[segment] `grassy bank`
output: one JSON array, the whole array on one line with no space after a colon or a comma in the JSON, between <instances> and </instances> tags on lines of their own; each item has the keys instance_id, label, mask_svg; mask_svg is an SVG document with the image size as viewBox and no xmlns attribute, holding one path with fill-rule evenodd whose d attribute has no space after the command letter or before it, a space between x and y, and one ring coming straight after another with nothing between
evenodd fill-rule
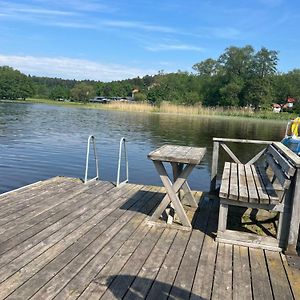
<instances>
[{"instance_id":1,"label":"grassy bank","mask_svg":"<svg viewBox=\"0 0 300 300\"><path fill-rule=\"evenodd\" d=\"M155 106L147 103L140 103L112 102L108 104L90 103L68 102L62 102L46 99L38 99L32 98L27 100L23 102L41 103L53 105L57 105L69 107L78 107L90 109L103 109L125 111L137 112L160 113L192 115L219 116L241 117L263 119L282 120L287 120L296 117L296 115L284 112L285 113L273 113L272 111L266 110L255 112L251 110L243 108L232 108L228 109L220 107L215 108L211 107L205 107L197 105L193 106L177 105L169 103L163 103L159 106Z\"/></svg>"}]
</instances>

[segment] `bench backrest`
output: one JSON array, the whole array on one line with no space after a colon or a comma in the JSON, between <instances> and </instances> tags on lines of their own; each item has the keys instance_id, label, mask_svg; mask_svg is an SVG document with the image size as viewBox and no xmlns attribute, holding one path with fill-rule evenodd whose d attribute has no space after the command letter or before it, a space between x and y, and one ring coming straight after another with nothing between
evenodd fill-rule
<instances>
[{"instance_id":1,"label":"bench backrest","mask_svg":"<svg viewBox=\"0 0 300 300\"><path fill-rule=\"evenodd\" d=\"M276 149L272 144L267 147L265 154L267 165L269 167L272 169L274 176L272 181L276 180L275 179L279 182L283 189L288 189L291 183L291 180L294 175L296 171L296 169L290 161L277 149Z\"/></svg>"}]
</instances>

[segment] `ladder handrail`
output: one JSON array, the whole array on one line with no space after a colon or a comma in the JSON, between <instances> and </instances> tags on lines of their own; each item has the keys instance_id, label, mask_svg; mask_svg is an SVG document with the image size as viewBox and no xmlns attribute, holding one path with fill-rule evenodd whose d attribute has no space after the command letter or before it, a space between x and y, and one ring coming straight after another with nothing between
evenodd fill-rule
<instances>
[{"instance_id":1,"label":"ladder handrail","mask_svg":"<svg viewBox=\"0 0 300 300\"><path fill-rule=\"evenodd\" d=\"M117 176L117 183L116 185L117 187L123 184L128 182L129 180L129 175L128 160L128 156L126 146L126 140L123 136L120 140L119 151L118 167ZM122 146L124 146L124 152L126 168L126 179L120 183L120 176L121 168L122 150Z\"/></svg>"},{"instance_id":2,"label":"ladder handrail","mask_svg":"<svg viewBox=\"0 0 300 300\"><path fill-rule=\"evenodd\" d=\"M88 138L87 146L86 159L86 164L85 175L84 182L85 184L90 181L99 180L99 174L98 159L96 149L95 137L92 135L91 134ZM94 156L96 167L96 177L93 178L88 180L87 176L88 176L89 157L90 147L90 143L93 142Z\"/></svg>"}]
</instances>

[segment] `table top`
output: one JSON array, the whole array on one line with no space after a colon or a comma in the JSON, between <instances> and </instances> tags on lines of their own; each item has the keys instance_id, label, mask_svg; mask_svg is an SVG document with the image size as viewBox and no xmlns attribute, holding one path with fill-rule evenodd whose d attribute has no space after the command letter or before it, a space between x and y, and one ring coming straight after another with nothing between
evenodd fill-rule
<instances>
[{"instance_id":1,"label":"table top","mask_svg":"<svg viewBox=\"0 0 300 300\"><path fill-rule=\"evenodd\" d=\"M190 164L196 164L194 165L200 164L201 161L203 157L206 152L206 148L191 147L187 146L169 145L165 145L153 151L148 154L148 158L152 160L157 160L159 161L172 162Z\"/></svg>"}]
</instances>

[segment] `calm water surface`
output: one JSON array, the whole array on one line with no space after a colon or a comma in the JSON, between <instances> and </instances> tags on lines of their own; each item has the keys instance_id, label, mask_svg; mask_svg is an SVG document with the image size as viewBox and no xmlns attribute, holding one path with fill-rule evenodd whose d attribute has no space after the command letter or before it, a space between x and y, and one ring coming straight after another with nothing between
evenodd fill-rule
<instances>
[{"instance_id":1,"label":"calm water surface","mask_svg":"<svg viewBox=\"0 0 300 300\"><path fill-rule=\"evenodd\" d=\"M260 121L210 117L185 116L120 112L74 108L37 104L0 103L0 193L40 180L59 175L83 178L84 174L87 138L91 134L95 135L97 144L97 150L100 160L100 179L116 181L119 140L124 136L128 141L130 182L136 183L162 185L152 163L146 158L149 152L166 143L202 147L207 147L207 153L201 165L194 170L189 181L192 188L208 191L210 174L212 150L212 137L242 138L270 140L281 140L284 134L286 124L282 122ZM249 158L257 149L232 145L232 149L243 159ZM225 160L227 155L221 154L221 161Z\"/></svg>"}]
</instances>

